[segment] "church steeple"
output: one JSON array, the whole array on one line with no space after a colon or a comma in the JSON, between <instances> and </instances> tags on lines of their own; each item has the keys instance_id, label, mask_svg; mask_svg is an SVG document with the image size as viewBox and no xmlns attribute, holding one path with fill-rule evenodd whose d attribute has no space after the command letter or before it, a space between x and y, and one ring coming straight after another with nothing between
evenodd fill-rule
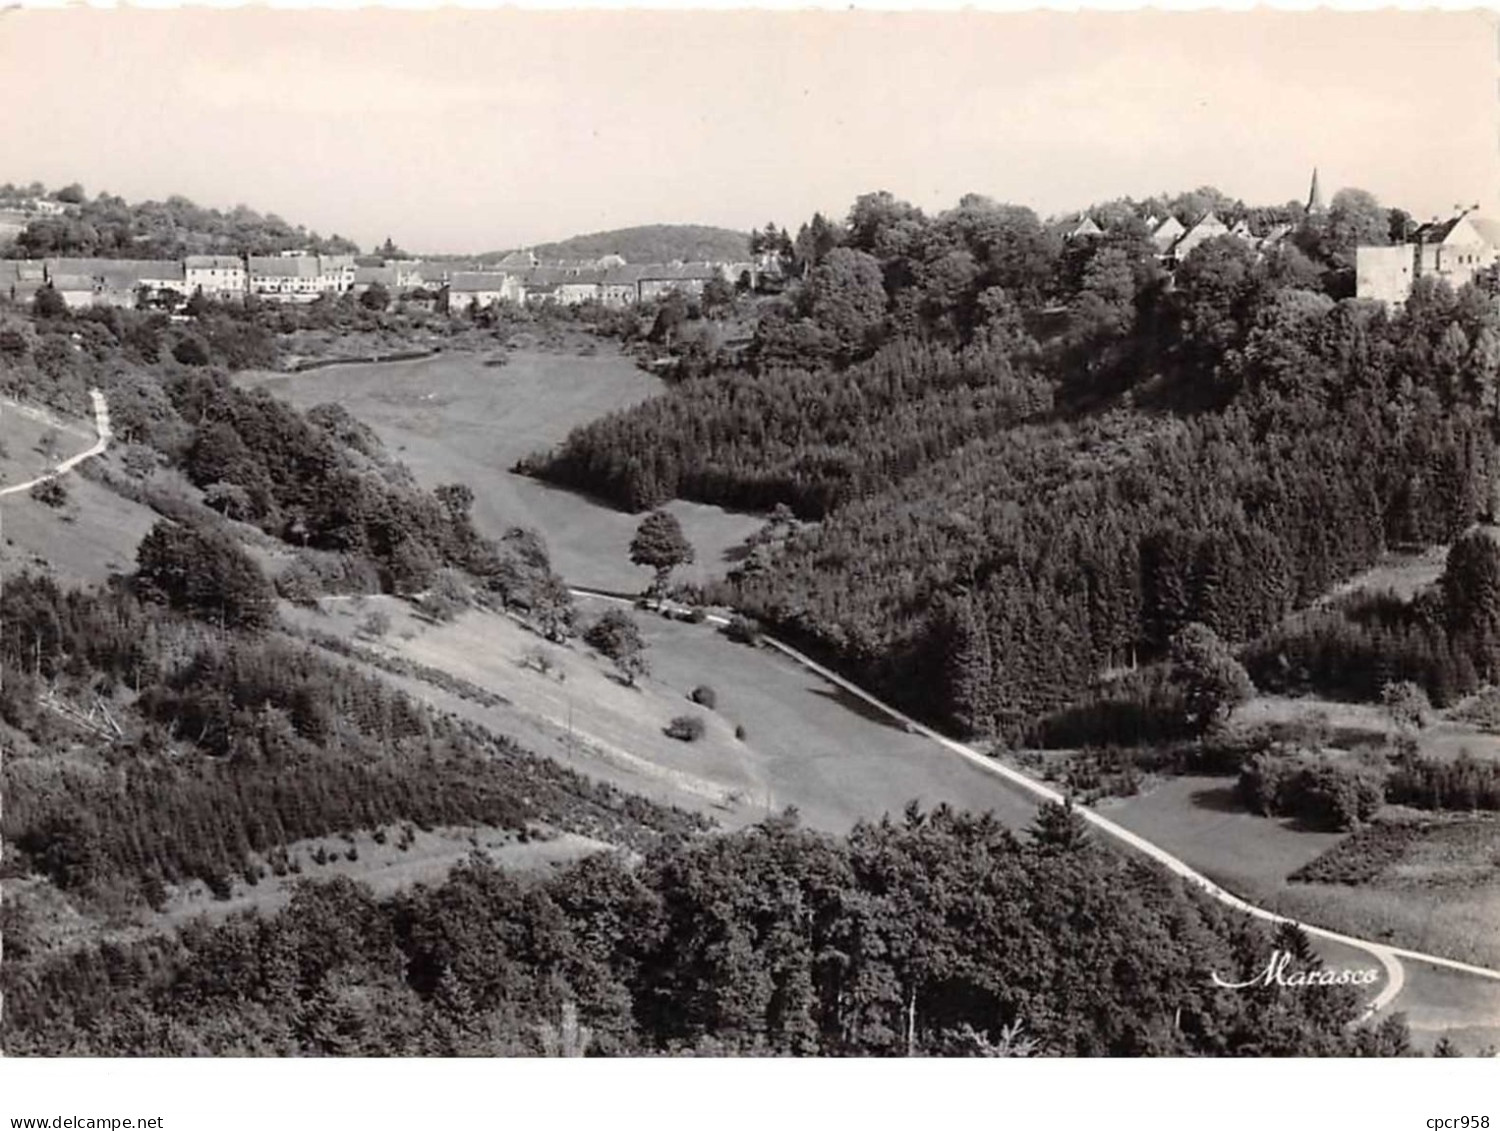
<instances>
[{"instance_id":1,"label":"church steeple","mask_svg":"<svg viewBox=\"0 0 1500 1131\"><path fill-rule=\"evenodd\" d=\"M1318 171L1316 166L1312 174L1308 201L1306 210L1309 214L1322 211L1324 207L1320 189Z\"/></svg>"}]
</instances>

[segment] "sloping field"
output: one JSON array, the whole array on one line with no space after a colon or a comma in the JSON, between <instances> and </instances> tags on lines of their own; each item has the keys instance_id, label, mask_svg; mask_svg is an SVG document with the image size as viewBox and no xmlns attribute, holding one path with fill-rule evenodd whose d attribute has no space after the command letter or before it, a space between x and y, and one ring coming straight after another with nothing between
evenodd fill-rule
<instances>
[{"instance_id":1,"label":"sloping field","mask_svg":"<svg viewBox=\"0 0 1500 1131\"><path fill-rule=\"evenodd\" d=\"M60 459L88 447L96 437L91 423L82 419L66 418L50 410L0 398L0 487L28 481L47 472Z\"/></svg>"},{"instance_id":2,"label":"sloping field","mask_svg":"<svg viewBox=\"0 0 1500 1131\"><path fill-rule=\"evenodd\" d=\"M1351 934L1493 968L1500 968L1500 879L1483 882L1435 885L1392 881L1356 886L1337 884L1288 884L1268 897L1265 904L1275 910Z\"/></svg>"},{"instance_id":3,"label":"sloping field","mask_svg":"<svg viewBox=\"0 0 1500 1131\"><path fill-rule=\"evenodd\" d=\"M245 374L242 381L263 387L301 408L333 401L373 428L393 453L408 464L424 487L463 481L475 490L474 517L481 531L495 537L514 524L537 527L547 539L555 568L572 583L624 590L644 590L650 574L628 562L628 545L640 518L602 506L586 498L510 472L520 457L559 443L573 427L641 402L662 391L662 383L604 344L595 357L514 350L503 367L485 366L481 355L445 354L415 361L334 366L304 374ZM727 565L724 555L761 524L757 518L681 501L669 504L697 551L697 564L678 573L684 581L723 573Z\"/></svg>"},{"instance_id":4,"label":"sloping field","mask_svg":"<svg viewBox=\"0 0 1500 1131\"><path fill-rule=\"evenodd\" d=\"M772 652L732 643L708 625L690 625L638 613L653 671L633 690L618 685L606 664L576 641L570 649L547 645L558 667L548 676L522 665L540 639L503 616L472 611L446 627L423 624L395 601L380 601L394 624L380 646L384 651L452 674L507 698L514 706L485 708L411 679L397 682L446 710L470 717L583 771L649 796L708 812L728 826L746 824L794 804L808 825L838 833L859 819L899 813L912 799L929 808L943 802L975 810L990 810L1011 827L1024 828L1033 817L1034 805L993 777L863 708L823 680ZM360 616L328 603L333 615L289 613L306 626L351 637ZM703 740L686 744L661 733L672 716L701 715L709 727ZM702 683L715 689L718 708L711 712L688 701L687 693ZM596 616L608 605L584 599L579 604L586 617ZM736 724L747 727L744 741L734 738ZM570 722L575 742L565 741Z\"/></svg>"},{"instance_id":5,"label":"sloping field","mask_svg":"<svg viewBox=\"0 0 1500 1131\"><path fill-rule=\"evenodd\" d=\"M68 501L58 509L32 499L28 491L19 491L0 500L3 517L3 542L0 546L0 569L9 572L30 567L65 581L88 583L105 581L112 573L133 570L135 549L157 517L150 509L132 502L75 473L60 480ZM92 422L63 416L47 409L0 400L0 487L27 482L48 472L61 460L88 448L97 439ZM108 461L110 454L96 458Z\"/></svg>"},{"instance_id":6,"label":"sloping field","mask_svg":"<svg viewBox=\"0 0 1500 1131\"><path fill-rule=\"evenodd\" d=\"M0 550L0 567L8 572L29 566L63 581L94 583L105 581L114 573L133 571L136 548L158 517L151 509L125 499L93 482L72 474L65 481L70 500L60 511L35 501L24 493L2 500L4 545Z\"/></svg>"}]
</instances>

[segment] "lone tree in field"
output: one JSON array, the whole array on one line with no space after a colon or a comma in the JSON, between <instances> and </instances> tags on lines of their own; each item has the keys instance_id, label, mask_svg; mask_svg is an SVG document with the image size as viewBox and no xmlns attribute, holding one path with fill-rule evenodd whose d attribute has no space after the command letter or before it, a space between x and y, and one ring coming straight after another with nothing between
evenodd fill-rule
<instances>
[{"instance_id":1,"label":"lone tree in field","mask_svg":"<svg viewBox=\"0 0 1500 1131\"><path fill-rule=\"evenodd\" d=\"M627 686L634 686L635 678L649 669L644 656L645 642L634 619L621 609L609 609L584 634L584 642L612 661Z\"/></svg>"},{"instance_id":2,"label":"lone tree in field","mask_svg":"<svg viewBox=\"0 0 1500 1131\"><path fill-rule=\"evenodd\" d=\"M630 559L634 564L650 567L656 572L648 594L661 595L665 590L671 571L677 566L693 562L695 557L693 548L686 538L676 517L664 510L654 510L642 520L630 545Z\"/></svg>"},{"instance_id":3,"label":"lone tree in field","mask_svg":"<svg viewBox=\"0 0 1500 1131\"><path fill-rule=\"evenodd\" d=\"M1184 626L1171 640L1172 681L1183 694L1185 722L1191 733L1201 734L1214 730L1225 723L1234 707L1248 700L1254 689L1247 673L1228 647L1210 627L1196 622Z\"/></svg>"},{"instance_id":4,"label":"lone tree in field","mask_svg":"<svg viewBox=\"0 0 1500 1131\"><path fill-rule=\"evenodd\" d=\"M1381 688L1381 700L1391 721L1401 734L1412 734L1419 731L1425 726L1430 714L1430 703L1424 688L1410 680L1397 682L1388 682Z\"/></svg>"}]
</instances>

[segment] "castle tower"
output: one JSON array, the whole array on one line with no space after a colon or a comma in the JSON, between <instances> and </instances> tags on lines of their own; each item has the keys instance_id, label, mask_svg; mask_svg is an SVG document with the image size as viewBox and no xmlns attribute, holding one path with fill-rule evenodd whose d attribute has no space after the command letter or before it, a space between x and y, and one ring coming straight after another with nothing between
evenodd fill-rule
<instances>
[{"instance_id":1,"label":"castle tower","mask_svg":"<svg viewBox=\"0 0 1500 1131\"><path fill-rule=\"evenodd\" d=\"M1312 175L1309 196L1306 210L1309 214L1322 211L1324 207L1319 182L1318 171L1315 166Z\"/></svg>"}]
</instances>

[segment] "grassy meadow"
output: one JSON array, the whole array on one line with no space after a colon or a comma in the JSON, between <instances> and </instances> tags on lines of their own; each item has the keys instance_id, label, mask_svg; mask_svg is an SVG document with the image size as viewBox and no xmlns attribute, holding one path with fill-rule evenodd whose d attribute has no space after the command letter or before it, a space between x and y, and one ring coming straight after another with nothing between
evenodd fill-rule
<instances>
[{"instance_id":1,"label":"grassy meadow","mask_svg":"<svg viewBox=\"0 0 1500 1131\"><path fill-rule=\"evenodd\" d=\"M475 490L474 518L480 531L496 537L513 525L535 526L546 537L555 567L571 583L628 591L645 589L649 572L629 564L628 545L640 518L596 503L586 497L515 474L509 469L523 456L559 443L573 427L640 402L663 390L659 379L645 373L606 343L590 356L515 349L504 366L487 366L481 354L443 354L415 361L334 366L297 375L257 373L241 375L241 381L262 387L302 408L334 401L373 428L392 453L409 465L423 487L462 481ZM683 581L723 574L729 563L724 555L762 524L759 518L679 501L666 508L678 516L697 553L697 563L678 572Z\"/></svg>"}]
</instances>

